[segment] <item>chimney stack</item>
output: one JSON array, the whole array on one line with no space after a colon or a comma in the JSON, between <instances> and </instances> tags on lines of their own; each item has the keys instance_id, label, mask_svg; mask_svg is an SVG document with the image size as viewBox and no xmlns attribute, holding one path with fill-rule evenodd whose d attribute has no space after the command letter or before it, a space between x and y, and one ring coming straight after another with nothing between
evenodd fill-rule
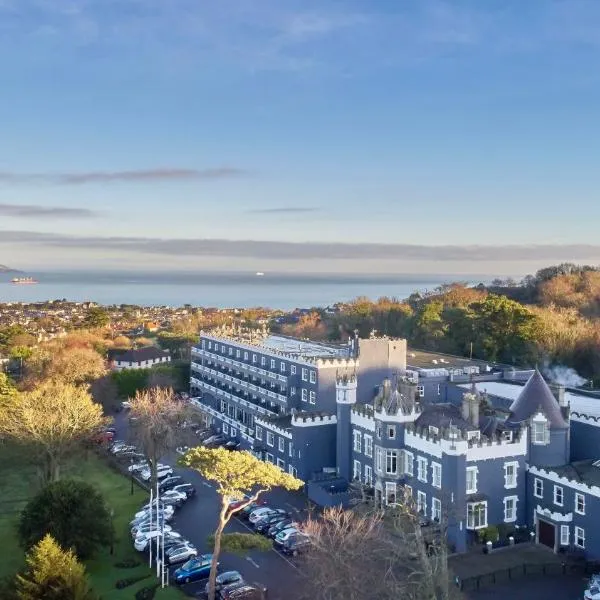
<instances>
[{"instance_id":1,"label":"chimney stack","mask_svg":"<svg viewBox=\"0 0 600 600\"><path fill-rule=\"evenodd\" d=\"M565 394L565 386L561 384L555 383L550 386L553 394L558 402L559 406L563 407L567 407L568 403Z\"/></svg>"}]
</instances>

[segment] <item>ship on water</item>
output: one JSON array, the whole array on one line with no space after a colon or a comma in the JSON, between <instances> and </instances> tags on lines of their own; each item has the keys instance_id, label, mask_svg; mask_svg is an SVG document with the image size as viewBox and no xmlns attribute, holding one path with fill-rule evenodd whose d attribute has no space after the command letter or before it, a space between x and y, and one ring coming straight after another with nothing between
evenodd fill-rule
<instances>
[{"instance_id":1,"label":"ship on water","mask_svg":"<svg viewBox=\"0 0 600 600\"><path fill-rule=\"evenodd\" d=\"M38 281L31 277L20 277L16 278L12 278L11 283L19 285L36 284L38 283Z\"/></svg>"}]
</instances>

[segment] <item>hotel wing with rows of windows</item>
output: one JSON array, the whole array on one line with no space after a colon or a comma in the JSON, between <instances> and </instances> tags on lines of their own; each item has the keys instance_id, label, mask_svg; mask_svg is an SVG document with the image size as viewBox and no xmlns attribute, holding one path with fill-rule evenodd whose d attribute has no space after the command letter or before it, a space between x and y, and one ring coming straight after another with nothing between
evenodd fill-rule
<instances>
[{"instance_id":1,"label":"hotel wing with rows of windows","mask_svg":"<svg viewBox=\"0 0 600 600\"><path fill-rule=\"evenodd\" d=\"M549 386L538 371L519 371L442 355L407 352L405 340L382 338L352 339L345 345L325 344L272 335L239 332L235 335L202 334L199 343L192 349L191 400L215 431L239 442L241 447L306 481L307 496L320 505L348 504L357 484L380 504L403 502L408 496L425 522L433 527L442 520L450 543L458 553L477 543L481 530L494 526L499 535L543 543L558 552L576 549L594 558L600 558L600 528L590 517L600 506L600 397Z\"/></svg>"}]
</instances>

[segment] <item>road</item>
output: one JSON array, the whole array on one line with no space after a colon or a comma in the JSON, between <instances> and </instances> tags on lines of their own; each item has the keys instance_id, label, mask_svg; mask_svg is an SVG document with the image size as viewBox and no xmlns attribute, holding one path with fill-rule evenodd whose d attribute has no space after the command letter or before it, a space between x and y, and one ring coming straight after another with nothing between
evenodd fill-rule
<instances>
[{"instance_id":1,"label":"road","mask_svg":"<svg viewBox=\"0 0 600 600\"><path fill-rule=\"evenodd\" d=\"M219 508L219 497L211 483L207 481L196 471L176 465L176 456L161 461L172 465L175 472L194 485L197 492L196 496L187 501L176 513L171 525L194 544L201 553L210 552L211 548L207 543L208 536L213 533L217 523ZM220 560L221 570L238 570L248 582L259 582L268 587L269 600L283 600L290 597L290 589L299 589L302 585L302 573L292 560L273 549L267 552L251 552L246 558L226 553L222 554ZM302 494L292 493L278 489L264 495L271 505L285 509L301 518L306 516L306 499ZM115 414L116 439L128 440L128 422L126 413ZM251 530L245 522L234 517L227 527L226 532L247 532ZM191 594L204 588L204 583L192 583L184 586L185 591Z\"/></svg>"},{"instance_id":2,"label":"road","mask_svg":"<svg viewBox=\"0 0 600 600\"><path fill-rule=\"evenodd\" d=\"M568 576L538 576L519 579L509 583L496 585L474 592L469 592L465 594L469 600L503 600L507 598L514 600L529 600L533 599L546 600L552 599L561 600L580 600L583 596L583 592L586 586L587 579L580 576Z\"/></svg>"}]
</instances>

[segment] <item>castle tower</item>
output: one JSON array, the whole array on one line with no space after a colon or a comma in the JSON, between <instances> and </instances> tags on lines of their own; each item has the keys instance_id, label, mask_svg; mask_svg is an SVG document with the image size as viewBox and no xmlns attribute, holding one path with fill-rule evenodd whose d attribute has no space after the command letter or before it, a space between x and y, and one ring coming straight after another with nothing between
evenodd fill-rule
<instances>
[{"instance_id":1,"label":"castle tower","mask_svg":"<svg viewBox=\"0 0 600 600\"><path fill-rule=\"evenodd\" d=\"M351 414L352 406L356 403L357 389L357 380L356 373L351 374L337 375L336 380L337 429L336 452L336 463L338 474L349 481L352 476L351 458L352 454L352 437Z\"/></svg>"}]
</instances>

